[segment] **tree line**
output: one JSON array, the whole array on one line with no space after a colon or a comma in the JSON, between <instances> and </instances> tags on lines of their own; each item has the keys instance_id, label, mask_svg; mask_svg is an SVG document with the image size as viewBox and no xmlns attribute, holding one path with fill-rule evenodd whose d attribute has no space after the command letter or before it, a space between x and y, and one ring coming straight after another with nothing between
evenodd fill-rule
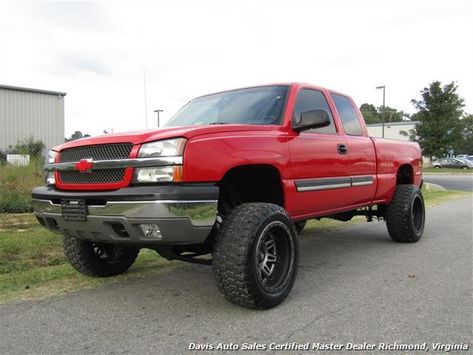
<instances>
[{"instance_id":1,"label":"tree line","mask_svg":"<svg viewBox=\"0 0 473 355\"><path fill-rule=\"evenodd\" d=\"M457 93L458 86L454 82L444 85L439 81L434 81L420 91L420 98L411 100L416 112L411 115L395 108L387 106L384 109L365 102L359 107L367 124L372 124L384 122L391 122L414 121L418 122L415 128L405 132L400 132L411 140L419 143L425 156L440 158L452 151L456 154L473 154L473 115L464 112L464 100ZM80 131L76 131L70 137L66 138L66 142L90 136L85 134Z\"/></svg>"},{"instance_id":2,"label":"tree line","mask_svg":"<svg viewBox=\"0 0 473 355\"><path fill-rule=\"evenodd\" d=\"M415 114L409 115L403 112L387 106L383 112L382 107L375 107L374 105L365 103L361 105L360 109L367 124L380 123L384 120L386 122L415 121L419 123L412 129L407 132L401 132L411 140L419 143L425 156L441 158L453 151L456 154L473 154L473 115L464 112L464 101L457 92L458 87L454 82L444 85L439 81L434 81L420 91L420 98L411 100L416 110Z\"/></svg>"}]
</instances>

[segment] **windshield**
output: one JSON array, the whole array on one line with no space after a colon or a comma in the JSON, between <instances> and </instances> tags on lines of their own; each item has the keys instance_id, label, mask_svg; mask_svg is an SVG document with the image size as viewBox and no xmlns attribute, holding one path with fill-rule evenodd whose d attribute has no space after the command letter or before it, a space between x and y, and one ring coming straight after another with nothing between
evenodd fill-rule
<instances>
[{"instance_id":1,"label":"windshield","mask_svg":"<svg viewBox=\"0 0 473 355\"><path fill-rule=\"evenodd\" d=\"M285 102L288 86L265 86L231 91L214 94L198 98L191 101L178 111L168 122L165 126L207 125L210 124L241 124L264 125L277 125L281 124L283 109Z\"/></svg>"}]
</instances>

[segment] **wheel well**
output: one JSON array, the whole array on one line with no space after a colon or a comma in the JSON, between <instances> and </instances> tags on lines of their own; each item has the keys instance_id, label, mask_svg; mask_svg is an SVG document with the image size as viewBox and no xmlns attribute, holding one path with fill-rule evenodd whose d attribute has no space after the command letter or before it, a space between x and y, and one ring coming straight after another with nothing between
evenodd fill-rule
<instances>
[{"instance_id":1,"label":"wheel well","mask_svg":"<svg viewBox=\"0 0 473 355\"><path fill-rule=\"evenodd\" d=\"M219 213L223 215L227 214L233 208L243 203L250 202L267 202L276 204L280 206L284 207L284 198L279 171L274 166L268 165L245 165L230 169L219 183L220 190L220 194L218 206Z\"/></svg>"},{"instance_id":2,"label":"wheel well","mask_svg":"<svg viewBox=\"0 0 473 355\"><path fill-rule=\"evenodd\" d=\"M397 173L396 184L399 185L409 184L413 184L414 180L413 175L413 170L412 166L408 164L403 164L405 165L400 166Z\"/></svg>"}]
</instances>

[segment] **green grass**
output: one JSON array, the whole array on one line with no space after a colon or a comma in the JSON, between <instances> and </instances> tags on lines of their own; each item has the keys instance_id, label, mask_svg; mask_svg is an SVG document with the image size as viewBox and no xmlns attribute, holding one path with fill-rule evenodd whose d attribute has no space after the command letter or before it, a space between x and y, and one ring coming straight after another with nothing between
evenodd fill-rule
<instances>
[{"instance_id":1,"label":"green grass","mask_svg":"<svg viewBox=\"0 0 473 355\"><path fill-rule=\"evenodd\" d=\"M32 214L0 214L0 304L15 299L22 299L39 298L96 286L108 283L158 272L178 264L178 262L170 262L160 257L156 252L149 250L142 250L131 270L124 275L110 278L93 278L84 276L77 272L67 263L62 250L62 236L48 231L39 226Z\"/></svg>"},{"instance_id":2,"label":"green grass","mask_svg":"<svg viewBox=\"0 0 473 355\"><path fill-rule=\"evenodd\" d=\"M77 272L67 263L62 250L62 237L46 230L39 225L31 214L0 214L0 304L13 300L41 298L78 290L96 287L100 285L157 273L181 264L180 262L170 262L158 256L156 252L149 250L142 250L137 260L129 272L123 275L109 278L93 278L84 276ZM365 217L355 217L351 222L344 222L327 219L309 221L304 234L310 231L321 231L328 230L353 223L360 223L365 221ZM448 191L440 191L428 192L424 191L424 196L428 207L446 201L464 197L472 195L467 193Z\"/></svg>"},{"instance_id":3,"label":"green grass","mask_svg":"<svg viewBox=\"0 0 473 355\"><path fill-rule=\"evenodd\" d=\"M70 265L66 263L50 266L39 266L26 270L0 274L0 304L13 300L33 299L46 297L83 289L87 289L110 283L157 273L174 266L179 263L166 261L158 256L156 252L149 250L142 250L137 260L129 272L125 274L108 278L95 278L84 276L73 269Z\"/></svg>"},{"instance_id":4,"label":"green grass","mask_svg":"<svg viewBox=\"0 0 473 355\"><path fill-rule=\"evenodd\" d=\"M438 168L428 167L424 167L423 169L423 173L427 173L444 174L473 174L473 169L465 169L445 168Z\"/></svg>"},{"instance_id":5,"label":"green grass","mask_svg":"<svg viewBox=\"0 0 473 355\"><path fill-rule=\"evenodd\" d=\"M469 192L457 191L448 190L430 191L431 192L423 190L423 194L426 206L429 207L435 206L445 202L467 197L473 197L473 194Z\"/></svg>"}]
</instances>

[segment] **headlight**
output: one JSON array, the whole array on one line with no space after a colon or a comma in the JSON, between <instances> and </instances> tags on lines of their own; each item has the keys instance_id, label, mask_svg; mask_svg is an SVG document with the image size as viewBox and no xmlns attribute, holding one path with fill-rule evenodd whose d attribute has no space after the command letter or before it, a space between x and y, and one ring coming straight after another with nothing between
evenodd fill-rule
<instances>
[{"instance_id":1,"label":"headlight","mask_svg":"<svg viewBox=\"0 0 473 355\"><path fill-rule=\"evenodd\" d=\"M182 181L182 165L168 165L166 166L159 166L139 168L135 168L133 181L136 183L149 183L172 182L178 182ZM138 154L138 158L153 158L182 156L184 151L185 144L187 140L184 138L177 138L173 139L169 139L143 144L140 149Z\"/></svg>"},{"instance_id":2,"label":"headlight","mask_svg":"<svg viewBox=\"0 0 473 355\"><path fill-rule=\"evenodd\" d=\"M45 177L45 182L47 186L50 186L55 185L55 179L54 172L46 172Z\"/></svg>"},{"instance_id":3,"label":"headlight","mask_svg":"<svg viewBox=\"0 0 473 355\"><path fill-rule=\"evenodd\" d=\"M163 156L181 156L183 153L186 140L185 138L175 138L177 139L172 139L157 141L149 143L143 144L140 149L138 155L139 158L156 157Z\"/></svg>"},{"instance_id":4,"label":"headlight","mask_svg":"<svg viewBox=\"0 0 473 355\"><path fill-rule=\"evenodd\" d=\"M55 177L54 172L49 171L51 172L45 172L45 182L47 186L50 186L55 185ZM49 150L46 159L46 164L51 164L55 163L56 158L58 154L58 152L51 150Z\"/></svg>"},{"instance_id":5,"label":"headlight","mask_svg":"<svg viewBox=\"0 0 473 355\"><path fill-rule=\"evenodd\" d=\"M139 183L148 183L171 182L178 182L182 181L182 165L177 165L175 166L167 166L155 167L139 168L135 169L134 176L134 182Z\"/></svg>"},{"instance_id":6,"label":"headlight","mask_svg":"<svg viewBox=\"0 0 473 355\"><path fill-rule=\"evenodd\" d=\"M54 163L56 158L58 154L58 152L51 150L50 149L47 156L46 163L52 164L53 163Z\"/></svg>"},{"instance_id":7,"label":"headlight","mask_svg":"<svg viewBox=\"0 0 473 355\"><path fill-rule=\"evenodd\" d=\"M173 182L173 166L164 166L162 167L140 168L135 170L135 182L145 183L166 182Z\"/></svg>"}]
</instances>

